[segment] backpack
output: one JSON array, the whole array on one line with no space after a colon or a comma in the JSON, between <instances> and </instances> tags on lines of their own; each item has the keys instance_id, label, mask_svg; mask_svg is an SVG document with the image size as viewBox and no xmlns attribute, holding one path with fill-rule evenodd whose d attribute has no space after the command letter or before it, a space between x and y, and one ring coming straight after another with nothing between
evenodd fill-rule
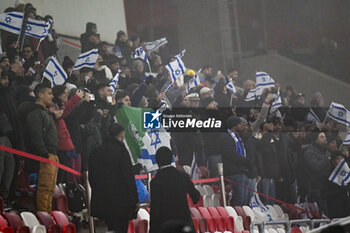
<instances>
[{"instance_id":1,"label":"backpack","mask_svg":"<svg viewBox=\"0 0 350 233\"><path fill-rule=\"evenodd\" d=\"M82 211L82 210L87 208L86 205L87 195L86 197L86 192L83 186L79 184L73 183L67 183L65 186L65 193L67 197L68 201L69 210L77 213Z\"/></svg>"}]
</instances>

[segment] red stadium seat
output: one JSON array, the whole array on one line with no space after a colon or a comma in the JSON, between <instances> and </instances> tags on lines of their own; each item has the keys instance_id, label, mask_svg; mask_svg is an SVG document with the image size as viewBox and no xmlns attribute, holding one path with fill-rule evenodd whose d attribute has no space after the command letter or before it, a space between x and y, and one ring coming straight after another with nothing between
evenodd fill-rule
<instances>
[{"instance_id":1,"label":"red stadium seat","mask_svg":"<svg viewBox=\"0 0 350 233\"><path fill-rule=\"evenodd\" d=\"M225 208L221 206L217 206L219 207L216 207L216 209L220 216L225 219L226 230L227 229L229 231L234 232L234 220L232 216L229 216Z\"/></svg>"},{"instance_id":2,"label":"red stadium seat","mask_svg":"<svg viewBox=\"0 0 350 233\"><path fill-rule=\"evenodd\" d=\"M134 224L135 228L135 232L138 233L147 233L148 229L148 221L144 219L136 219L132 220Z\"/></svg>"},{"instance_id":3,"label":"red stadium seat","mask_svg":"<svg viewBox=\"0 0 350 233\"><path fill-rule=\"evenodd\" d=\"M210 214L215 220L218 231L223 232L227 230L230 231L234 229L232 227L231 230L230 230L225 227L229 224L228 223L230 220L227 218L222 217L219 213L215 207L208 207L207 209Z\"/></svg>"},{"instance_id":4,"label":"red stadium seat","mask_svg":"<svg viewBox=\"0 0 350 233\"><path fill-rule=\"evenodd\" d=\"M213 233L219 230L217 225L221 224L218 222L221 220L217 219L214 219L210 214L207 209L208 208L202 207L198 207L198 210L203 218L206 219L208 227L208 231L212 233Z\"/></svg>"},{"instance_id":5,"label":"red stadium seat","mask_svg":"<svg viewBox=\"0 0 350 233\"><path fill-rule=\"evenodd\" d=\"M220 194L221 192L221 190L219 186L217 185L212 185L211 187L215 194Z\"/></svg>"},{"instance_id":6,"label":"red stadium seat","mask_svg":"<svg viewBox=\"0 0 350 233\"><path fill-rule=\"evenodd\" d=\"M67 215L72 215L71 211L69 209L68 204L68 200L66 195L64 194L62 194L53 198L53 210L60 211Z\"/></svg>"},{"instance_id":7,"label":"red stadium seat","mask_svg":"<svg viewBox=\"0 0 350 233\"><path fill-rule=\"evenodd\" d=\"M135 226L133 221L129 221L129 225L127 233L135 233Z\"/></svg>"},{"instance_id":8,"label":"red stadium seat","mask_svg":"<svg viewBox=\"0 0 350 233\"><path fill-rule=\"evenodd\" d=\"M302 233L302 231L297 227L292 227L291 229L291 233Z\"/></svg>"},{"instance_id":9,"label":"red stadium seat","mask_svg":"<svg viewBox=\"0 0 350 233\"><path fill-rule=\"evenodd\" d=\"M199 229L199 225L197 219L196 220L193 216L192 219L195 230L196 233L200 233Z\"/></svg>"},{"instance_id":10,"label":"red stadium seat","mask_svg":"<svg viewBox=\"0 0 350 233\"><path fill-rule=\"evenodd\" d=\"M29 227L24 225L22 221L18 215L14 213L4 213L4 216L7 221L8 225L12 227L14 232L19 233L30 233L30 229Z\"/></svg>"},{"instance_id":11,"label":"red stadium seat","mask_svg":"<svg viewBox=\"0 0 350 233\"><path fill-rule=\"evenodd\" d=\"M241 216L243 220L243 223L244 229L249 231L251 222L251 219L249 215L248 217L242 207L238 206L234 206L234 208L239 216Z\"/></svg>"},{"instance_id":12,"label":"red stadium seat","mask_svg":"<svg viewBox=\"0 0 350 233\"><path fill-rule=\"evenodd\" d=\"M208 225L206 219L203 218L200 213L196 208L190 207L190 211L191 211L192 218L196 219L196 220L198 224L198 228L200 233L208 232Z\"/></svg>"},{"instance_id":13,"label":"red stadium seat","mask_svg":"<svg viewBox=\"0 0 350 233\"><path fill-rule=\"evenodd\" d=\"M12 227L8 226L6 221L0 214L0 232L7 233L14 233L14 231Z\"/></svg>"},{"instance_id":14,"label":"red stadium seat","mask_svg":"<svg viewBox=\"0 0 350 233\"><path fill-rule=\"evenodd\" d=\"M203 207L204 205L204 203L203 196L200 196L200 198L197 204L195 204L195 207Z\"/></svg>"},{"instance_id":15,"label":"red stadium seat","mask_svg":"<svg viewBox=\"0 0 350 233\"><path fill-rule=\"evenodd\" d=\"M46 227L48 233L60 233L60 227L56 224L55 223L52 217L49 213L42 211L41 212L37 212L36 215L40 223Z\"/></svg>"},{"instance_id":16,"label":"red stadium seat","mask_svg":"<svg viewBox=\"0 0 350 233\"><path fill-rule=\"evenodd\" d=\"M60 226L62 230L62 233L74 233L76 232L75 225L70 223L67 217L63 212L59 211L53 211L51 214L56 224Z\"/></svg>"},{"instance_id":17,"label":"red stadium seat","mask_svg":"<svg viewBox=\"0 0 350 233\"><path fill-rule=\"evenodd\" d=\"M187 198L188 206L191 207L195 207L195 206L192 201L192 200L188 194L187 193Z\"/></svg>"},{"instance_id":18,"label":"red stadium seat","mask_svg":"<svg viewBox=\"0 0 350 233\"><path fill-rule=\"evenodd\" d=\"M30 186L29 177L27 173L21 168L20 168L18 172L17 178L16 181L17 190L21 191L19 192L28 193L35 192L35 189L31 188Z\"/></svg>"}]
</instances>

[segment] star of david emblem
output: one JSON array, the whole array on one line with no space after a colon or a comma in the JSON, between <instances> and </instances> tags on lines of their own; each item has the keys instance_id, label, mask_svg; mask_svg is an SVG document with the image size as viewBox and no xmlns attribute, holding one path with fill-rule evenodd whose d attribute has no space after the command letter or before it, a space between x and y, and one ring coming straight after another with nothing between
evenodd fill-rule
<instances>
[{"instance_id":1,"label":"star of david emblem","mask_svg":"<svg viewBox=\"0 0 350 233\"><path fill-rule=\"evenodd\" d=\"M338 116L342 117L344 113L342 112L338 112Z\"/></svg>"},{"instance_id":2,"label":"star of david emblem","mask_svg":"<svg viewBox=\"0 0 350 233\"><path fill-rule=\"evenodd\" d=\"M347 174L347 172L343 171L341 172L341 176L346 176Z\"/></svg>"},{"instance_id":3,"label":"star of david emblem","mask_svg":"<svg viewBox=\"0 0 350 233\"><path fill-rule=\"evenodd\" d=\"M148 132L149 137L151 138L151 142L150 146L154 146L155 150L157 149L157 145L161 143L161 141L159 137L159 131L157 130L152 130Z\"/></svg>"},{"instance_id":4,"label":"star of david emblem","mask_svg":"<svg viewBox=\"0 0 350 233\"><path fill-rule=\"evenodd\" d=\"M89 59L91 58L87 57L85 62L89 62L91 60Z\"/></svg>"},{"instance_id":5,"label":"star of david emblem","mask_svg":"<svg viewBox=\"0 0 350 233\"><path fill-rule=\"evenodd\" d=\"M55 78L58 74L56 70L53 74L53 75Z\"/></svg>"},{"instance_id":6,"label":"star of david emblem","mask_svg":"<svg viewBox=\"0 0 350 233\"><path fill-rule=\"evenodd\" d=\"M266 78L264 77L262 77L262 81L265 82L266 80Z\"/></svg>"},{"instance_id":7,"label":"star of david emblem","mask_svg":"<svg viewBox=\"0 0 350 233\"><path fill-rule=\"evenodd\" d=\"M177 76L181 74L181 73L180 69L179 69L175 71L175 73Z\"/></svg>"},{"instance_id":8,"label":"star of david emblem","mask_svg":"<svg viewBox=\"0 0 350 233\"><path fill-rule=\"evenodd\" d=\"M12 21L12 18L8 16L8 17L5 18L5 20L8 24L9 23Z\"/></svg>"},{"instance_id":9,"label":"star of david emblem","mask_svg":"<svg viewBox=\"0 0 350 233\"><path fill-rule=\"evenodd\" d=\"M32 29L33 28L29 25L26 26L26 31L31 31Z\"/></svg>"}]
</instances>

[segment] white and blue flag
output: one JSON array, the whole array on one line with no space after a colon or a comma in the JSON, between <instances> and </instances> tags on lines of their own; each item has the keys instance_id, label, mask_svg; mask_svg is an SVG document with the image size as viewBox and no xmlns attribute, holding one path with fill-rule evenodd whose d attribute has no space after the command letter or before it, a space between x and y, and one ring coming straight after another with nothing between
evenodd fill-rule
<instances>
[{"instance_id":1,"label":"white and blue flag","mask_svg":"<svg viewBox=\"0 0 350 233\"><path fill-rule=\"evenodd\" d=\"M23 21L23 13L17 12L11 12L7 13L4 13L0 14L0 29L16 34L20 34L21 29Z\"/></svg>"},{"instance_id":2,"label":"white and blue flag","mask_svg":"<svg viewBox=\"0 0 350 233\"><path fill-rule=\"evenodd\" d=\"M182 58L184 55L186 51L186 49L183 50L178 54L174 57L176 58Z\"/></svg>"},{"instance_id":3,"label":"white and blue flag","mask_svg":"<svg viewBox=\"0 0 350 233\"><path fill-rule=\"evenodd\" d=\"M311 108L310 108L309 112L306 118L307 122L312 122L316 124L318 127L321 122L317 115L314 112Z\"/></svg>"},{"instance_id":4,"label":"white and blue flag","mask_svg":"<svg viewBox=\"0 0 350 233\"><path fill-rule=\"evenodd\" d=\"M73 68L73 70L78 70L84 67L93 68L94 68L95 65L98 57L98 49L93 49L84 53L80 54Z\"/></svg>"},{"instance_id":5,"label":"white and blue flag","mask_svg":"<svg viewBox=\"0 0 350 233\"><path fill-rule=\"evenodd\" d=\"M342 159L342 160L336 167L332 173L329 178L330 181L335 183L339 185L340 186L346 186L350 181L350 169L344 159Z\"/></svg>"},{"instance_id":6,"label":"white and blue flag","mask_svg":"<svg viewBox=\"0 0 350 233\"><path fill-rule=\"evenodd\" d=\"M257 88L250 90L247 94L244 100L247 102L252 101L254 101L255 100L257 96L256 95Z\"/></svg>"},{"instance_id":7,"label":"white and blue flag","mask_svg":"<svg viewBox=\"0 0 350 233\"><path fill-rule=\"evenodd\" d=\"M121 70L118 70L118 71L115 76L109 84L110 86L111 91L112 89L113 94L114 94L117 88L118 83L119 81L119 77Z\"/></svg>"},{"instance_id":8,"label":"white and blue flag","mask_svg":"<svg viewBox=\"0 0 350 233\"><path fill-rule=\"evenodd\" d=\"M350 145L350 131L348 132L347 132L346 136L342 144L345 145Z\"/></svg>"},{"instance_id":9,"label":"white and blue flag","mask_svg":"<svg viewBox=\"0 0 350 233\"><path fill-rule=\"evenodd\" d=\"M168 43L167 39L165 37L163 38L162 38L152 42L147 42L144 44L145 50L147 50L149 52L153 52L158 48L163 45Z\"/></svg>"},{"instance_id":10,"label":"white and blue flag","mask_svg":"<svg viewBox=\"0 0 350 233\"><path fill-rule=\"evenodd\" d=\"M277 109L283 106L281 97L280 92L279 90L277 93L277 96L275 100L271 105L270 112L271 113L275 112Z\"/></svg>"},{"instance_id":11,"label":"white and blue flag","mask_svg":"<svg viewBox=\"0 0 350 233\"><path fill-rule=\"evenodd\" d=\"M181 58L175 57L176 60L166 65L166 68L169 72L171 76L172 80L172 82L174 82L185 73L186 69L186 68Z\"/></svg>"},{"instance_id":12,"label":"white and blue flag","mask_svg":"<svg viewBox=\"0 0 350 233\"><path fill-rule=\"evenodd\" d=\"M44 74L43 72L43 77L47 78L51 83L51 86L61 85L65 82L67 78L67 74L66 73L55 57L51 57L51 58L48 64L45 69Z\"/></svg>"},{"instance_id":13,"label":"white and blue flag","mask_svg":"<svg viewBox=\"0 0 350 233\"><path fill-rule=\"evenodd\" d=\"M45 38L47 35L51 26L52 22L53 21L49 20L47 22L39 20L31 19L29 18L27 22L26 27L25 35L26 35L37 38L41 40L45 39Z\"/></svg>"},{"instance_id":14,"label":"white and blue flag","mask_svg":"<svg viewBox=\"0 0 350 233\"><path fill-rule=\"evenodd\" d=\"M6 13L0 14L0 29L16 34L20 34L23 22L24 14L20 12L8 12L10 13ZM50 28L52 21L50 20L46 22L45 21L32 19L29 18L26 25L25 30L25 35L41 39L41 40L45 38L47 36L49 28Z\"/></svg>"},{"instance_id":15,"label":"white and blue flag","mask_svg":"<svg viewBox=\"0 0 350 233\"><path fill-rule=\"evenodd\" d=\"M148 63L148 59L145 51L141 46L137 48L136 48L133 54L134 55L134 59L135 59L139 58Z\"/></svg>"},{"instance_id":16,"label":"white and blue flag","mask_svg":"<svg viewBox=\"0 0 350 233\"><path fill-rule=\"evenodd\" d=\"M192 179L196 180L200 178L200 175L198 165L196 161L195 153L194 155L193 153L193 157L191 165L191 179Z\"/></svg>"},{"instance_id":17,"label":"white and blue flag","mask_svg":"<svg viewBox=\"0 0 350 233\"><path fill-rule=\"evenodd\" d=\"M190 80L187 86L187 90L186 88L187 93L189 93L191 89L200 85L200 80L198 74L197 74L193 77L194 78Z\"/></svg>"},{"instance_id":18,"label":"white and blue flag","mask_svg":"<svg viewBox=\"0 0 350 233\"><path fill-rule=\"evenodd\" d=\"M252 210L253 210L254 214L258 215L263 218L267 221L271 221L273 220L270 213L269 214L269 209L265 206L261 200L260 201L259 194L256 192L254 192L249 202L249 205ZM255 191L257 191L257 185L256 183Z\"/></svg>"},{"instance_id":19,"label":"white and blue flag","mask_svg":"<svg viewBox=\"0 0 350 233\"><path fill-rule=\"evenodd\" d=\"M257 86L256 95L258 97L260 97L264 89L267 88L275 87L275 82L267 73L263 72L256 72L256 88Z\"/></svg>"},{"instance_id":20,"label":"white and blue flag","mask_svg":"<svg viewBox=\"0 0 350 233\"><path fill-rule=\"evenodd\" d=\"M232 79L231 79L226 86L226 88L232 92L232 94L236 93L236 90L232 81Z\"/></svg>"},{"instance_id":21,"label":"white and blue flag","mask_svg":"<svg viewBox=\"0 0 350 233\"><path fill-rule=\"evenodd\" d=\"M340 123L345 125L350 126L350 111L345 108L342 104L337 104L339 103L332 102L328 111L327 116L336 121Z\"/></svg>"}]
</instances>

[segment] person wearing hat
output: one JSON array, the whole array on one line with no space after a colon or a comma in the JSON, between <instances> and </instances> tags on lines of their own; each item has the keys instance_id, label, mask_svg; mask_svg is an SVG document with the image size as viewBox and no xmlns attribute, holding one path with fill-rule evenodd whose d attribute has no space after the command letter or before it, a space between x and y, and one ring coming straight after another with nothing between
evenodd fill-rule
<instances>
[{"instance_id":1,"label":"person wearing hat","mask_svg":"<svg viewBox=\"0 0 350 233\"><path fill-rule=\"evenodd\" d=\"M305 95L302 93L298 93L296 96L296 98L294 104L292 104L291 112L294 118L298 121L304 121L307 114L308 114L309 110L309 109L306 104Z\"/></svg>"},{"instance_id":2,"label":"person wearing hat","mask_svg":"<svg viewBox=\"0 0 350 233\"><path fill-rule=\"evenodd\" d=\"M245 146L239 134L242 132L242 122L240 118L236 116L230 116L227 120L226 125L227 129L226 133L221 134L220 143L221 152L224 168L224 175L229 179L235 183L231 184L233 192L234 200L234 204L239 206L248 205L248 190L241 186L248 186L248 180L247 176L249 161L247 157Z\"/></svg>"},{"instance_id":3,"label":"person wearing hat","mask_svg":"<svg viewBox=\"0 0 350 233\"><path fill-rule=\"evenodd\" d=\"M192 108L197 108L199 107L199 103L200 99L198 93L192 93L187 95L189 103L189 107Z\"/></svg>"},{"instance_id":4,"label":"person wearing hat","mask_svg":"<svg viewBox=\"0 0 350 233\"><path fill-rule=\"evenodd\" d=\"M200 90L199 95L200 93L200 98L203 99L209 97L213 97L212 90L213 89L206 87L204 87Z\"/></svg>"},{"instance_id":5,"label":"person wearing hat","mask_svg":"<svg viewBox=\"0 0 350 233\"><path fill-rule=\"evenodd\" d=\"M156 152L155 158L159 168L155 177L151 182L151 198L150 223L150 233L159 233L161 228L169 222L172 221L178 221L190 226L193 230L194 228L187 200L187 195L189 195L195 205L200 200L200 194L193 184L189 175L177 169L171 165L173 156L171 150L167 147L160 147Z\"/></svg>"}]
</instances>

